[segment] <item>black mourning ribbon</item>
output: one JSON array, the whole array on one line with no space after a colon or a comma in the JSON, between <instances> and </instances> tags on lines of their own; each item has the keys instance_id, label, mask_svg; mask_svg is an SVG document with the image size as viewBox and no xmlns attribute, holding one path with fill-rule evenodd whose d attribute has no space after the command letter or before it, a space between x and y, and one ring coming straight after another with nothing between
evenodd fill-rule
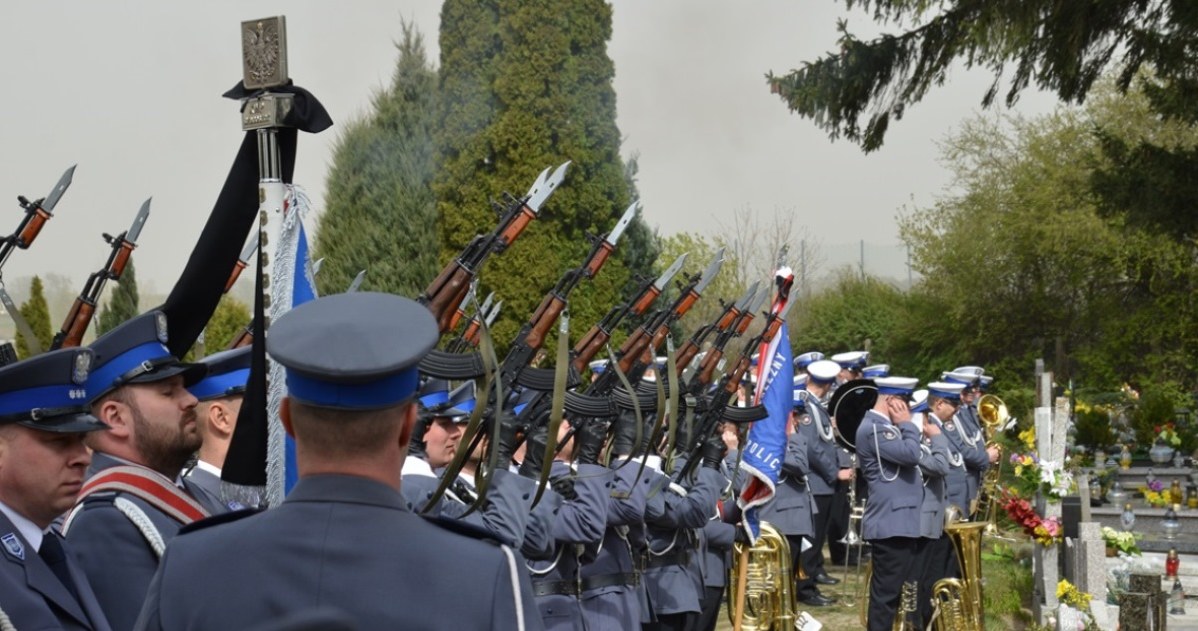
<instances>
[{"instance_id":1,"label":"black mourning ribbon","mask_svg":"<svg viewBox=\"0 0 1198 631\"><path fill-rule=\"evenodd\" d=\"M81 602L77 588L70 576L65 551L59 538L52 533L46 533L39 549L38 554L60 581L70 592L77 602Z\"/></svg>"},{"instance_id":2,"label":"black mourning ribbon","mask_svg":"<svg viewBox=\"0 0 1198 631\"><path fill-rule=\"evenodd\" d=\"M290 80L286 85L273 87L268 89L250 90L246 89L243 81L239 81L237 85L223 94L222 97L237 100L248 99L267 92L278 93L285 93L294 95L292 102L292 108L283 121L285 125L310 133L318 133L331 126L333 122L324 106L306 89L296 86Z\"/></svg>"}]
</instances>

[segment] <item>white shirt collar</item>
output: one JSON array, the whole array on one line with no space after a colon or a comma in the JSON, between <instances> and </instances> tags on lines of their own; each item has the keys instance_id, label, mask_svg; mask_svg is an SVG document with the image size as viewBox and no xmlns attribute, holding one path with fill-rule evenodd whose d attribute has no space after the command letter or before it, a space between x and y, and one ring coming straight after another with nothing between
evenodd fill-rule
<instances>
[{"instance_id":1,"label":"white shirt collar","mask_svg":"<svg viewBox=\"0 0 1198 631\"><path fill-rule=\"evenodd\" d=\"M0 502L0 513L3 513L13 524L22 537L33 549L32 553L36 554L41 545L45 533L37 525L2 502Z\"/></svg>"},{"instance_id":2,"label":"white shirt collar","mask_svg":"<svg viewBox=\"0 0 1198 631\"><path fill-rule=\"evenodd\" d=\"M437 477L433 472L431 466L423 459L418 457L410 456L405 459L401 472L401 476L413 475L431 477Z\"/></svg>"},{"instance_id":3,"label":"white shirt collar","mask_svg":"<svg viewBox=\"0 0 1198 631\"><path fill-rule=\"evenodd\" d=\"M221 477L221 469L211 464L201 460L197 460L195 467L196 469L210 473L219 478Z\"/></svg>"}]
</instances>

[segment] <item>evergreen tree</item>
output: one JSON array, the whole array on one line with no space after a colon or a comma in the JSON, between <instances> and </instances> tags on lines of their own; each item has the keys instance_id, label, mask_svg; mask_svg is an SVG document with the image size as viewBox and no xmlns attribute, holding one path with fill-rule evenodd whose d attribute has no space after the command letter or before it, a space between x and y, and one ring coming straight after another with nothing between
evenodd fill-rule
<instances>
[{"instance_id":1,"label":"evergreen tree","mask_svg":"<svg viewBox=\"0 0 1198 631\"><path fill-rule=\"evenodd\" d=\"M109 300L99 315L97 322L97 335L102 335L139 314L139 296L133 260L131 259L112 291Z\"/></svg>"},{"instance_id":2,"label":"evergreen tree","mask_svg":"<svg viewBox=\"0 0 1198 631\"><path fill-rule=\"evenodd\" d=\"M231 295L227 294L222 297L204 330L204 347L205 356L226 350L227 346L241 333L250 322L252 316L249 306ZM184 357L184 361L197 361L196 350L193 346Z\"/></svg>"},{"instance_id":3,"label":"evergreen tree","mask_svg":"<svg viewBox=\"0 0 1198 631\"><path fill-rule=\"evenodd\" d=\"M871 151L881 146L891 118L899 119L908 107L920 101L929 89L944 82L953 63L985 68L993 73L994 81L981 100L986 107L998 96L1005 73L1009 81L1005 99L1009 106L1029 84L1054 92L1065 102L1081 103L1104 71L1117 67L1119 88L1125 92L1141 67L1152 67L1161 81L1158 89L1149 92L1157 111L1198 121L1193 95L1198 92L1198 79L1192 71L1198 61L1198 15L1189 2L1125 0L1062 2L1058 0L947 0L943 2L912 2L908 0L846 0L847 6L867 9L879 23L901 25L903 31L864 42L851 34L842 20L839 49L782 76L767 76L772 91L779 94L793 111L814 121L834 138L844 136Z\"/></svg>"},{"instance_id":4,"label":"evergreen tree","mask_svg":"<svg viewBox=\"0 0 1198 631\"><path fill-rule=\"evenodd\" d=\"M437 77L426 56L423 37L413 25L404 23L402 40L397 45L399 54L390 88L375 94L372 114L350 123L337 141L332 167L327 178L326 211L321 215L314 250L325 261L317 280L321 293L342 293L360 270L368 269L363 288L411 296L418 295L439 271L435 205L431 185L435 168L433 134L437 121Z\"/></svg>"},{"instance_id":5,"label":"evergreen tree","mask_svg":"<svg viewBox=\"0 0 1198 631\"><path fill-rule=\"evenodd\" d=\"M39 276L34 276L31 283L30 296L19 308L20 313L28 323L35 334L42 349L48 350L53 339L53 330L50 320L50 315L42 281ZM19 358L23 359L32 356L24 337L18 331L16 339L16 348Z\"/></svg>"},{"instance_id":6,"label":"evergreen tree","mask_svg":"<svg viewBox=\"0 0 1198 631\"><path fill-rule=\"evenodd\" d=\"M514 248L489 261L481 282L505 301L505 308L494 328L497 340L509 341L564 271L581 264L590 246L585 234L605 234L631 201L632 186L619 152L619 132L615 124L614 67L605 49L611 34L611 7L600 0L565 3L551 0L470 2L447 0L442 10L442 97L446 105L442 127L443 167L436 182L444 259L454 256L477 233L491 230L496 222L487 200L504 190L522 195L543 167L573 161L564 182ZM618 256L609 261L597 279L585 283L571 296L570 309L580 331L601 317L608 307L623 298L629 278L628 261L642 266L650 250L645 227L637 227L632 249L621 243Z\"/></svg>"}]
</instances>

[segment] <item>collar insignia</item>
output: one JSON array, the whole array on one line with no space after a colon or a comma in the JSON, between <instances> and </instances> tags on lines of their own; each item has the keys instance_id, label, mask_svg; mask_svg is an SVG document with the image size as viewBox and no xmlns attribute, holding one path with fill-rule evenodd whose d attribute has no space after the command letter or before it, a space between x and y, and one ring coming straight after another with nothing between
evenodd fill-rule
<instances>
[{"instance_id":1,"label":"collar insignia","mask_svg":"<svg viewBox=\"0 0 1198 631\"><path fill-rule=\"evenodd\" d=\"M25 551L22 543L15 533L8 533L0 537L0 543L2 543L6 551L21 561L25 561Z\"/></svg>"}]
</instances>

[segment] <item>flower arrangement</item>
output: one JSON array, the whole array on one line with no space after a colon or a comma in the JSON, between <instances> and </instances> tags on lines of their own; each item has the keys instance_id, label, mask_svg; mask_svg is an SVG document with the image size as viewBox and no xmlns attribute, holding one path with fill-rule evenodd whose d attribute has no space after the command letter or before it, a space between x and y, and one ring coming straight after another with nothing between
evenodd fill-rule
<instances>
[{"instance_id":1,"label":"flower arrangement","mask_svg":"<svg viewBox=\"0 0 1198 631\"><path fill-rule=\"evenodd\" d=\"M1056 461L1040 460L1035 454L1021 454L1015 453L1010 456L1010 461L1014 466L1014 474L1020 480L1021 494L1030 495L1040 491L1051 501L1057 501L1072 491L1074 487L1074 479L1072 474Z\"/></svg>"},{"instance_id":2,"label":"flower arrangement","mask_svg":"<svg viewBox=\"0 0 1198 631\"><path fill-rule=\"evenodd\" d=\"M1127 555L1141 556L1141 551L1138 546L1137 541L1142 535L1132 532L1117 531L1109 527L1103 527L1101 533L1106 547Z\"/></svg>"},{"instance_id":3,"label":"flower arrangement","mask_svg":"<svg viewBox=\"0 0 1198 631\"><path fill-rule=\"evenodd\" d=\"M1086 612L1089 610L1091 596L1089 593L1081 591L1067 580L1062 579L1058 584L1056 593L1059 601L1081 611Z\"/></svg>"},{"instance_id":4,"label":"flower arrangement","mask_svg":"<svg viewBox=\"0 0 1198 631\"><path fill-rule=\"evenodd\" d=\"M1181 446L1181 438L1177 432L1174 423L1171 422L1155 426L1156 441L1161 444L1165 444L1176 448Z\"/></svg>"},{"instance_id":5,"label":"flower arrangement","mask_svg":"<svg viewBox=\"0 0 1198 631\"><path fill-rule=\"evenodd\" d=\"M1149 506L1161 508L1169 506L1171 499L1171 494L1159 488L1154 490L1151 484L1142 491L1146 502ZM1160 485L1159 481L1155 481L1157 485Z\"/></svg>"},{"instance_id":6,"label":"flower arrangement","mask_svg":"<svg viewBox=\"0 0 1198 631\"><path fill-rule=\"evenodd\" d=\"M1028 501L1020 498L1012 493L1004 492L1003 507L1011 519L1023 529L1024 533L1030 536L1037 542L1046 547L1050 546L1061 541L1063 534L1062 524L1058 518L1044 518L1039 515Z\"/></svg>"},{"instance_id":7,"label":"flower arrangement","mask_svg":"<svg viewBox=\"0 0 1198 631\"><path fill-rule=\"evenodd\" d=\"M1036 447L1036 434L1034 425L1033 425L1018 433L1018 439L1028 451L1035 451Z\"/></svg>"}]
</instances>

